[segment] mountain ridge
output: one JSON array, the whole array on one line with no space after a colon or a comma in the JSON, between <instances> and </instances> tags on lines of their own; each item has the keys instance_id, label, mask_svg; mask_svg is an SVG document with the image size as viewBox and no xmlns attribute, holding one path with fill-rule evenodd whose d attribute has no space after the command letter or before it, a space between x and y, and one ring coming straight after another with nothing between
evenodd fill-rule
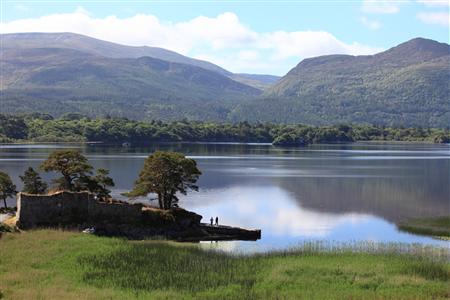
<instances>
[{"instance_id":1,"label":"mountain ridge","mask_svg":"<svg viewBox=\"0 0 450 300\"><path fill-rule=\"evenodd\" d=\"M341 55L328 55L303 60L276 83L265 91L261 98L241 105L235 109L232 115L232 119L240 119L244 116L250 116L251 120L289 123L302 122L318 125L323 125L340 123L365 122L382 125L395 126L435 126L444 127L450 125L450 101L449 97L450 61L450 45L423 38L416 38L377 54L361 56Z\"/></svg>"},{"instance_id":2,"label":"mountain ridge","mask_svg":"<svg viewBox=\"0 0 450 300\"><path fill-rule=\"evenodd\" d=\"M16 49L6 48L1 50L3 71L0 76L3 83L2 96L2 112L24 112L28 111L49 112L57 116L69 111L83 113L90 116L109 114L139 119L151 118L156 119L180 119L186 117L193 119L217 120L225 118L231 107L244 98L250 98L261 94L260 90L238 82L218 73L195 66L165 61L149 57L129 58L110 58L71 49L57 48L28 48Z\"/></svg>"},{"instance_id":3,"label":"mountain ridge","mask_svg":"<svg viewBox=\"0 0 450 300\"><path fill-rule=\"evenodd\" d=\"M1 34L2 42L5 48L34 48L37 46L42 47L43 44L47 48L64 48L82 51L92 54L113 58L129 58L150 57L171 62L186 64L203 68L207 70L213 71L239 82L261 89L266 88L268 84L272 83L280 77L272 75L244 74L233 73L225 69L210 62L189 57L170 50L158 47L142 46L128 46L91 37L75 33L65 32L46 33L36 32L29 32L25 33L19 33ZM263 80L258 80L262 76L272 77L271 81Z\"/></svg>"}]
</instances>

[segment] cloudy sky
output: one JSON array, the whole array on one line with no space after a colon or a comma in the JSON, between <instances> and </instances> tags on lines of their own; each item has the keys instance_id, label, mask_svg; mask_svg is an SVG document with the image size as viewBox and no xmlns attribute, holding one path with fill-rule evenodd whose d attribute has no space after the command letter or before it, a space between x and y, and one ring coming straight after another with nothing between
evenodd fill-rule
<instances>
[{"instance_id":1,"label":"cloudy sky","mask_svg":"<svg viewBox=\"0 0 450 300\"><path fill-rule=\"evenodd\" d=\"M273 0L213 0L99 1L67 1L62 0L34 1L19 1L1 0L0 33L27 32L74 32L122 44L138 46L146 45L166 48L191 57L208 60L234 72L261 73L283 75L304 58L327 54L371 54L381 51L418 36L449 43L449 0Z\"/></svg>"}]
</instances>

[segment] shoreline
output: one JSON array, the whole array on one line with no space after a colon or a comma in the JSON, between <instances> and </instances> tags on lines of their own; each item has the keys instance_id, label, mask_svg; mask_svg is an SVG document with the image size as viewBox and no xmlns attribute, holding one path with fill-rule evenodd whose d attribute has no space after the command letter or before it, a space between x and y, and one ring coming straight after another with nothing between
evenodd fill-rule
<instances>
[{"instance_id":1,"label":"shoreline","mask_svg":"<svg viewBox=\"0 0 450 300\"><path fill-rule=\"evenodd\" d=\"M273 143L265 142L232 142L234 141L226 142L204 141L184 141L162 142L136 143L130 142L131 146L124 146L120 143L111 143L99 141L59 142L48 142L20 141L8 143L0 143L0 146L19 145L62 145L66 144L71 145L93 145L116 146L120 146L124 148L138 146L147 146L157 144L188 144L211 145L258 145L271 146L279 148L307 148L308 146L327 145L340 145L363 144L407 144L405 145L414 144L437 145L450 145L450 143L438 143L431 141L426 141L422 140L414 141L385 140L358 140L350 142L322 143L313 143L302 146L288 145L285 146L281 145L274 145Z\"/></svg>"}]
</instances>

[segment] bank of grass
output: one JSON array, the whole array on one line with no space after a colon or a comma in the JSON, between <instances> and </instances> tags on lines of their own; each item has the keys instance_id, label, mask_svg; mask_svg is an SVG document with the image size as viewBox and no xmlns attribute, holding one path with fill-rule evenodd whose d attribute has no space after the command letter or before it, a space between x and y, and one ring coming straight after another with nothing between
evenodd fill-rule
<instances>
[{"instance_id":1,"label":"bank of grass","mask_svg":"<svg viewBox=\"0 0 450 300\"><path fill-rule=\"evenodd\" d=\"M104 238L79 233L50 230L40 230L16 234L5 234L0 241L0 295L6 299L221 299L443 299L449 298L450 265L448 261L448 252L431 248L427 249L418 246L390 245L381 247L368 244L368 253L357 247L341 247L337 249L326 249L316 244L310 244L296 250L252 256L233 255L203 250L194 245L158 241L132 242L114 238Z\"/></svg>"},{"instance_id":2,"label":"bank of grass","mask_svg":"<svg viewBox=\"0 0 450 300\"><path fill-rule=\"evenodd\" d=\"M450 216L439 216L441 217L420 218L407 220L398 224L398 228L401 230L417 234L433 236L448 239L450 238Z\"/></svg>"}]
</instances>

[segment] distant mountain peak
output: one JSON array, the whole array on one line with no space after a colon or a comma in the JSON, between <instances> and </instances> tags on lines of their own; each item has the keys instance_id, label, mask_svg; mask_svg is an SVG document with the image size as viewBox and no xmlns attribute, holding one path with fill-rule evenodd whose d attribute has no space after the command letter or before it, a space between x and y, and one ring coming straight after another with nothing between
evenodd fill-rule
<instances>
[{"instance_id":1,"label":"distant mountain peak","mask_svg":"<svg viewBox=\"0 0 450 300\"><path fill-rule=\"evenodd\" d=\"M441 51L447 49L447 52L450 46L449 44L443 43L430 39L419 37L417 37L405 42L400 44L393 48L404 48L409 47L417 49L415 50L437 51Z\"/></svg>"},{"instance_id":2,"label":"distant mountain peak","mask_svg":"<svg viewBox=\"0 0 450 300\"><path fill-rule=\"evenodd\" d=\"M406 42L402 43L383 52L377 54L376 56L383 56L391 58L391 59L396 58L403 61L408 60L424 61L436 58L450 54L450 44L442 43L429 39L419 37L410 40Z\"/></svg>"},{"instance_id":3,"label":"distant mountain peak","mask_svg":"<svg viewBox=\"0 0 450 300\"><path fill-rule=\"evenodd\" d=\"M402 66L409 64L422 62L448 55L450 55L450 45L429 39L418 37L400 44L385 51L372 55L364 55L358 56L339 54L326 55L304 59L295 67L288 72L287 75L294 75L299 74L306 70L314 68L321 68L322 65L330 67L335 66L339 67L345 64L351 65L366 62L366 64L381 65L385 63Z\"/></svg>"}]
</instances>

